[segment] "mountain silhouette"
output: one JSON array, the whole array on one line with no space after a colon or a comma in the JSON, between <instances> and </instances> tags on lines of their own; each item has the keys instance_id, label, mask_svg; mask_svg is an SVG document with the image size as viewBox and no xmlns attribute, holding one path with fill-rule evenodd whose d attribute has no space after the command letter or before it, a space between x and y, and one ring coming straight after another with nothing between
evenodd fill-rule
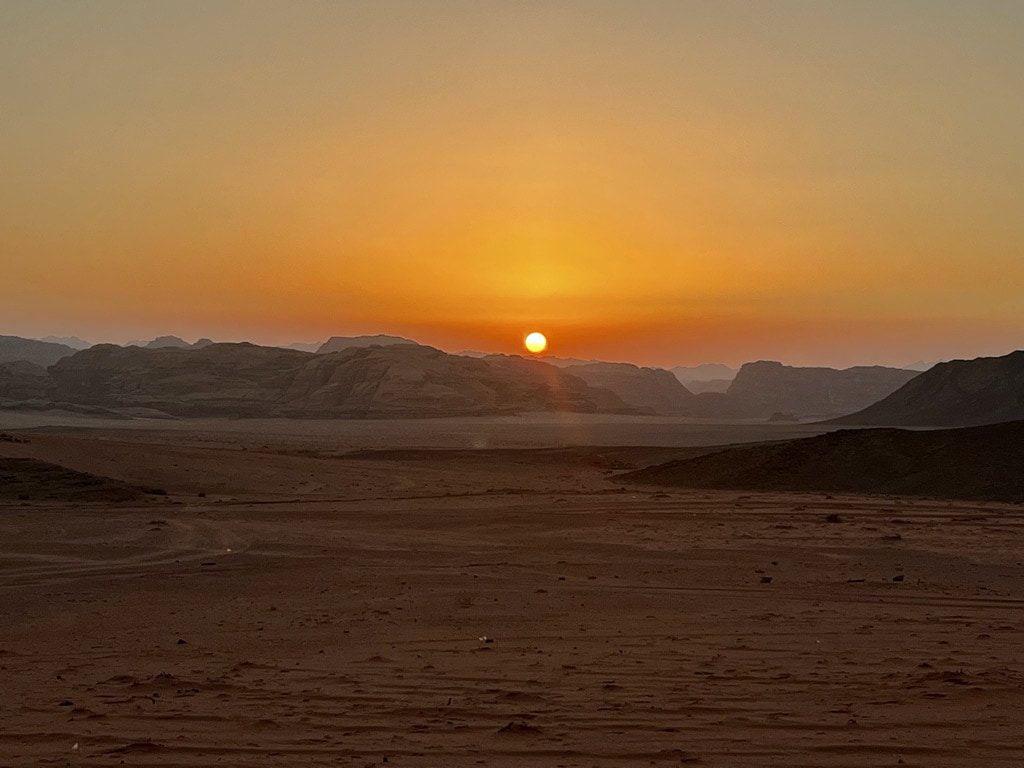
<instances>
[{"instance_id":1,"label":"mountain silhouette","mask_svg":"<svg viewBox=\"0 0 1024 768\"><path fill-rule=\"evenodd\" d=\"M0 363L22 361L44 366L51 365L61 358L75 354L78 350L64 344L42 341L14 336L0 336Z\"/></svg>"},{"instance_id":2,"label":"mountain silhouette","mask_svg":"<svg viewBox=\"0 0 1024 768\"><path fill-rule=\"evenodd\" d=\"M633 412L618 396L542 362L518 357L492 356L481 359L466 358L421 345L350 347L339 352L319 354L241 343L182 349L178 347L145 348L98 345L60 361L49 369L49 396L52 401L117 410L145 410L183 417L222 416L238 417L369 418L486 415L535 411Z\"/></svg>"},{"instance_id":3,"label":"mountain silhouette","mask_svg":"<svg viewBox=\"0 0 1024 768\"><path fill-rule=\"evenodd\" d=\"M1020 419L1024 419L1024 351L1016 351L1004 356L952 361L938 364L920 374L884 399L857 412L835 419L831 423L855 426L966 426L990 424Z\"/></svg>"}]
</instances>

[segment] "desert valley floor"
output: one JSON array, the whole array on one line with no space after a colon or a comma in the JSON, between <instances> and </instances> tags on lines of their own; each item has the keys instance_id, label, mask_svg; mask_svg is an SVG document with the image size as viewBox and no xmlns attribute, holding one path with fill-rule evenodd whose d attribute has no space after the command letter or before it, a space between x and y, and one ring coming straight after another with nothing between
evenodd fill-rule
<instances>
[{"instance_id":1,"label":"desert valley floor","mask_svg":"<svg viewBox=\"0 0 1024 768\"><path fill-rule=\"evenodd\" d=\"M127 422L0 414L0 458L29 457L165 492L127 501L79 500L41 485L0 501L0 765L7 766L637 766L1008 766L1024 764L1024 506L912 498L678 490L627 484L618 474L710 445L771 436L764 426L733 428L622 420L360 423ZM785 437L815 433L811 426L772 426Z\"/></svg>"}]
</instances>

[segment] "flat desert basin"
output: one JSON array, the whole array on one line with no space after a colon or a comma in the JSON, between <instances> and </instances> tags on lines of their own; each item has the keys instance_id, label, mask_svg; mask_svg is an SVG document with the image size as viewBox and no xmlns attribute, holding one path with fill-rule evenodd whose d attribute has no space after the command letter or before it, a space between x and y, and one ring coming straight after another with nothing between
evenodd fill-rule
<instances>
[{"instance_id":1,"label":"flat desert basin","mask_svg":"<svg viewBox=\"0 0 1024 768\"><path fill-rule=\"evenodd\" d=\"M1008 766L1024 765L1024 507L934 499L658 489L619 482L620 471L673 457L687 442L625 437L609 449L542 437L527 445L462 444L465 429L445 432L434 448L422 424L414 440L366 425L346 438L328 429L259 429L227 424L122 426L71 419L66 422L0 424L24 442L0 442L0 457L29 457L166 492L119 503L50 498L46 488L0 501L0 766L678 766Z\"/></svg>"}]
</instances>

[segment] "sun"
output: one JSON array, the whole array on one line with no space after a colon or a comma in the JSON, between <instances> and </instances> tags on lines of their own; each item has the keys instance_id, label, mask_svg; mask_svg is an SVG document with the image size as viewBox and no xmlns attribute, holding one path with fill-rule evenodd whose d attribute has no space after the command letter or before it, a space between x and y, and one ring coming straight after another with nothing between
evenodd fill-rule
<instances>
[{"instance_id":1,"label":"sun","mask_svg":"<svg viewBox=\"0 0 1024 768\"><path fill-rule=\"evenodd\" d=\"M525 338L524 344L528 351L535 354L543 352L547 347L547 340L544 334L535 331L528 334Z\"/></svg>"}]
</instances>

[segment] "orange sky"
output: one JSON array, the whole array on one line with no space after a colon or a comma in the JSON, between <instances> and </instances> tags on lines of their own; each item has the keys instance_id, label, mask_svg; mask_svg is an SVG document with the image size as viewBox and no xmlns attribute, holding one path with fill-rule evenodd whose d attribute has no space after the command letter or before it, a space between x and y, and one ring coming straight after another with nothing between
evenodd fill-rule
<instances>
[{"instance_id":1,"label":"orange sky","mask_svg":"<svg viewBox=\"0 0 1024 768\"><path fill-rule=\"evenodd\" d=\"M525 330L545 330L553 354L664 365L775 359L795 364L903 363L1001 353L1020 347L1024 323L1024 148L1023 4L1015 2L485 2L382 2L371 3L199 2L15 2L0 4L0 265L0 333L122 341L164 334L271 343L320 340L335 334L393 332L451 350L518 351Z\"/></svg>"}]
</instances>

